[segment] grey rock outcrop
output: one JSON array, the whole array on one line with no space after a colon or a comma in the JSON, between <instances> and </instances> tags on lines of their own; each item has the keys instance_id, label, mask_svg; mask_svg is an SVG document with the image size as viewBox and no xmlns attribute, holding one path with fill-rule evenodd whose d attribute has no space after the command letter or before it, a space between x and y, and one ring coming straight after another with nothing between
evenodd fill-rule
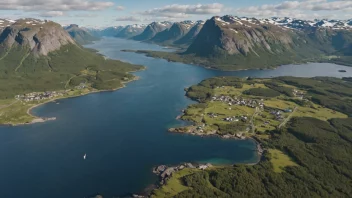
<instances>
[{"instance_id":1,"label":"grey rock outcrop","mask_svg":"<svg viewBox=\"0 0 352 198\"><path fill-rule=\"evenodd\" d=\"M20 19L3 30L0 36L0 43L6 48L11 48L12 46L17 44L23 47L28 47L31 52L35 55L46 55L51 52L60 49L64 45L71 44L75 44L75 41L71 37L59 24L49 21L42 21L34 19Z\"/></svg>"}]
</instances>

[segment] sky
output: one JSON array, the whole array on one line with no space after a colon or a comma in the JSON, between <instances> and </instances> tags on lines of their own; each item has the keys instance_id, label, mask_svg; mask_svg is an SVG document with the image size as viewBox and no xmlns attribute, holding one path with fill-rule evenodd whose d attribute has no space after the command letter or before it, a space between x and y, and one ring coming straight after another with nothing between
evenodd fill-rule
<instances>
[{"instance_id":1,"label":"sky","mask_svg":"<svg viewBox=\"0 0 352 198\"><path fill-rule=\"evenodd\" d=\"M173 21L196 20L205 20L215 16L230 15L262 18L269 17L290 17L302 19L321 19L325 18L334 19L348 19L352 18L352 0L217 0L132 0L0 0L0 18L18 19L19 18L35 18L52 20L63 25L76 24L87 27L103 27L134 24L147 24L156 21Z\"/></svg>"}]
</instances>

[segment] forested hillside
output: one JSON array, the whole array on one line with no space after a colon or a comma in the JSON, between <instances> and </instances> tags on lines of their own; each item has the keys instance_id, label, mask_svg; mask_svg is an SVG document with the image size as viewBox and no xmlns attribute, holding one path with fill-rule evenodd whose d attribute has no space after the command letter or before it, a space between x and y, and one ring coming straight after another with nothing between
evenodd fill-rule
<instances>
[{"instance_id":1,"label":"forested hillside","mask_svg":"<svg viewBox=\"0 0 352 198\"><path fill-rule=\"evenodd\" d=\"M281 77L270 79L242 79L235 77L215 77L203 81L187 89L187 96L200 102L199 104L192 104L185 110L182 119L194 122L194 131L190 126L181 132L205 136L215 130L217 135L224 137L254 137L261 145L264 150L260 163L253 165L238 165L210 168L204 171L182 171L177 175L178 179L172 179L173 183L166 182L163 187L154 191L151 197L175 197L179 198L196 197L349 197L352 192L352 169L350 165L352 161L352 94L352 82L350 77L341 79L325 77L308 78L286 77ZM252 117L250 122L242 116L240 121L238 115L245 115ZM253 101L260 101L259 106L255 107ZM172 194L168 194L166 189L171 189ZM181 183L176 185L175 180Z\"/></svg>"}]
</instances>

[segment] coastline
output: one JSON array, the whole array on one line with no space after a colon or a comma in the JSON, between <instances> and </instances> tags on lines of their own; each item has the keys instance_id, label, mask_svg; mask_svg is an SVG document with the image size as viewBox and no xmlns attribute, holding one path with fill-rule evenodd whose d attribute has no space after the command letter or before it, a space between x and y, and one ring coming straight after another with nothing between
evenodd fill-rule
<instances>
[{"instance_id":1,"label":"coastline","mask_svg":"<svg viewBox=\"0 0 352 198\"><path fill-rule=\"evenodd\" d=\"M303 61L294 61L290 63L287 63L278 65L274 65L261 68L242 68L226 70L222 69L215 68L213 67L217 65L211 65L199 63L190 62L186 61L177 61L171 60L165 57L166 58L151 55L150 52L160 52L158 51L135 50L127 50L123 49L122 52L131 52L144 55L147 57L151 57L157 59L161 59L165 60L169 62L180 63L196 66L211 70L229 72L241 71L256 70L273 70L277 69L282 66L289 65L302 65L312 63L326 63L338 65L348 67L352 67L352 63L348 63L331 60L319 59L307 59ZM169 52L167 53L171 53L173 52ZM163 45L158 45L161 46Z\"/></svg>"},{"instance_id":2,"label":"coastline","mask_svg":"<svg viewBox=\"0 0 352 198\"><path fill-rule=\"evenodd\" d=\"M180 63L196 66L211 70L229 72L241 71L256 70L274 70L282 66L287 65L301 65L311 63L311 61L310 60L299 62L295 62L284 64L273 66L269 66L262 68L240 68L236 69L226 70L215 68L213 67L216 65L210 65L198 63L183 61L176 61L170 60L166 58L159 57L150 55L149 52L153 52L153 51L133 50L120 50L123 52L131 52L144 55L147 57L151 57L157 59L161 59L165 60L169 62ZM340 64L339 64L332 62L326 62L318 60L313 62L322 63L332 63L337 65L341 65ZM348 65L342 65L343 66L350 66Z\"/></svg>"},{"instance_id":3,"label":"coastline","mask_svg":"<svg viewBox=\"0 0 352 198\"><path fill-rule=\"evenodd\" d=\"M255 142L256 146L256 150L258 157L258 162L254 163L249 163L248 166L249 164L253 165L259 163L261 160L261 158L266 149L264 148L263 147L261 142L255 135L238 137L235 135L220 135L216 133L209 133L205 134L197 133L192 133L185 131L181 131L179 130L186 127L190 127L193 125L189 126L188 126L176 128L170 128L169 127L168 132L174 133L185 134L196 136L205 137L215 137L223 139L243 140L251 140ZM178 130L180 131L177 131Z\"/></svg>"},{"instance_id":4,"label":"coastline","mask_svg":"<svg viewBox=\"0 0 352 198\"><path fill-rule=\"evenodd\" d=\"M84 96L90 94L92 94L102 92L112 92L126 87L126 84L140 79L140 77L134 75L133 79L127 81L123 81L122 84L122 86L109 90L93 90L83 94L79 95L70 96L54 98L51 99L34 105L34 106L29 107L26 112L27 114L33 118L31 122L26 123L6 124L0 124L0 126L9 126L14 127L18 126L27 125L38 123L44 123L42 122L53 121L57 119L55 117L51 118L40 117L33 115L32 110L42 105L58 100L72 98ZM128 72L129 73L146 70L146 67L143 67L142 69L134 71Z\"/></svg>"}]
</instances>

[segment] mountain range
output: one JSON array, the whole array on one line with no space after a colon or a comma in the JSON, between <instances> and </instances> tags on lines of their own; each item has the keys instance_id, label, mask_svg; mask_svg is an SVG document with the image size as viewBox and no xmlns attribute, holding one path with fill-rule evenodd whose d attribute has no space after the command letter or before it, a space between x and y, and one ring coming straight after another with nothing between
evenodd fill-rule
<instances>
[{"instance_id":1,"label":"mountain range","mask_svg":"<svg viewBox=\"0 0 352 198\"><path fill-rule=\"evenodd\" d=\"M201 65L212 68L224 70L229 70L259 68L270 68L285 64L312 61L334 62L339 64L352 65L351 50L352 52L352 29L351 20L317 20L311 21L288 18L281 18L275 17L268 19L259 19L226 15L221 17L217 16L213 17L200 26L193 35L193 39L186 45L181 45L187 34L179 23L175 23L172 27L157 34L150 41L159 44L171 44L177 47L186 48L182 53L153 52L139 51L148 55L166 59L170 61L176 61Z\"/></svg>"},{"instance_id":2,"label":"mountain range","mask_svg":"<svg viewBox=\"0 0 352 198\"><path fill-rule=\"evenodd\" d=\"M191 21L183 21L181 22L175 22L170 28L166 29L165 30L158 33L152 38L149 41L154 43L167 45L171 45L186 35L196 24L195 22Z\"/></svg>"}]
</instances>

